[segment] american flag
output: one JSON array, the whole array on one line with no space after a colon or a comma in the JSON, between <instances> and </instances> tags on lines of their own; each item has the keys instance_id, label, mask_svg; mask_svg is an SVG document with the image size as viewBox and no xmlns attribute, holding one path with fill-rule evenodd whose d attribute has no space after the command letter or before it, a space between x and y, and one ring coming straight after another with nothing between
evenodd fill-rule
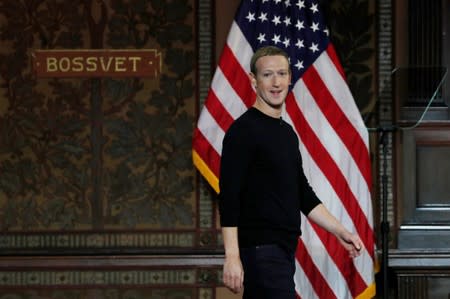
<instances>
[{"instance_id":1,"label":"american flag","mask_svg":"<svg viewBox=\"0 0 450 299\"><path fill-rule=\"evenodd\" d=\"M304 217L302 221L302 233L297 250L295 282L298 298L372 298L375 294L374 270L375 262L375 247L370 193L371 177L367 131L346 82L345 76L333 46L329 39L329 33L316 0L242 0L231 28L193 137L193 161L200 172L217 192L223 136L230 124L254 103L256 95L250 84L248 76L251 56L258 47L274 44L289 53L292 72L292 86L287 98L283 116L294 128L299 138L305 174L314 190L327 208L350 230L358 234L366 247L360 257L352 260L335 238Z\"/></svg>"}]
</instances>

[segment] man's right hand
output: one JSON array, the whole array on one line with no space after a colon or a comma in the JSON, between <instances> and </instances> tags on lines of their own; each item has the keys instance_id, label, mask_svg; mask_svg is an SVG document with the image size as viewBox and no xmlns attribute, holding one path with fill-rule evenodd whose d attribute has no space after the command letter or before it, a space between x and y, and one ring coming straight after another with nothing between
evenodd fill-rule
<instances>
[{"instance_id":1,"label":"man's right hand","mask_svg":"<svg viewBox=\"0 0 450 299\"><path fill-rule=\"evenodd\" d=\"M223 269L223 281L226 287L234 293L238 293L243 290L243 285L244 273L241 261L239 255L235 256L225 256L225 259Z\"/></svg>"}]
</instances>

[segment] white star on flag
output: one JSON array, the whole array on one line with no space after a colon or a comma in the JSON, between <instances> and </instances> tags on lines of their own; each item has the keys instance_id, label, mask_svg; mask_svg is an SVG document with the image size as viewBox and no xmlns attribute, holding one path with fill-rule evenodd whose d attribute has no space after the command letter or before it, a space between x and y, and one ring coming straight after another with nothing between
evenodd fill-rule
<instances>
[{"instance_id":1,"label":"white star on flag","mask_svg":"<svg viewBox=\"0 0 450 299\"><path fill-rule=\"evenodd\" d=\"M266 42L265 35L266 34L260 33L257 39L259 39L257 40L261 43L263 43L265 40Z\"/></svg>"},{"instance_id":2,"label":"white star on flag","mask_svg":"<svg viewBox=\"0 0 450 299\"><path fill-rule=\"evenodd\" d=\"M317 23L315 23L313 22L310 28L311 28L313 32L315 32L319 30L318 26L320 25Z\"/></svg>"},{"instance_id":3,"label":"white star on flag","mask_svg":"<svg viewBox=\"0 0 450 299\"><path fill-rule=\"evenodd\" d=\"M295 27L299 30L304 29L302 28L306 28L304 26L304 22L299 20L297 20L297 23Z\"/></svg>"},{"instance_id":4,"label":"white star on flag","mask_svg":"<svg viewBox=\"0 0 450 299\"><path fill-rule=\"evenodd\" d=\"M312 4L311 8L310 8L313 13L317 13L318 11L318 5L316 4Z\"/></svg>"},{"instance_id":5,"label":"white star on flag","mask_svg":"<svg viewBox=\"0 0 450 299\"><path fill-rule=\"evenodd\" d=\"M304 48L304 41L299 39L297 39L297 41L296 45L298 48L299 49Z\"/></svg>"},{"instance_id":6,"label":"white star on flag","mask_svg":"<svg viewBox=\"0 0 450 299\"><path fill-rule=\"evenodd\" d=\"M246 18L247 18L250 23L253 21L255 21L255 14L250 12L249 13Z\"/></svg>"},{"instance_id":7,"label":"white star on flag","mask_svg":"<svg viewBox=\"0 0 450 299\"><path fill-rule=\"evenodd\" d=\"M314 53L318 51L319 51L318 46L318 44L312 43L311 47L309 49Z\"/></svg>"},{"instance_id":8,"label":"white star on flag","mask_svg":"<svg viewBox=\"0 0 450 299\"><path fill-rule=\"evenodd\" d=\"M276 35L276 33L272 39L273 42L276 46L279 42L280 44L280 35Z\"/></svg>"},{"instance_id":9,"label":"white star on flag","mask_svg":"<svg viewBox=\"0 0 450 299\"><path fill-rule=\"evenodd\" d=\"M300 11L302 8L305 8L305 5L303 0L299 0L296 5Z\"/></svg>"},{"instance_id":10,"label":"white star on flag","mask_svg":"<svg viewBox=\"0 0 450 299\"><path fill-rule=\"evenodd\" d=\"M274 16L273 20L272 21L274 24L276 26L281 23L280 18L280 16Z\"/></svg>"},{"instance_id":11,"label":"white star on flag","mask_svg":"<svg viewBox=\"0 0 450 299\"><path fill-rule=\"evenodd\" d=\"M286 17L283 22L284 22L286 27L290 25L291 25L291 19L287 17Z\"/></svg>"},{"instance_id":12,"label":"white star on flag","mask_svg":"<svg viewBox=\"0 0 450 299\"><path fill-rule=\"evenodd\" d=\"M296 68L299 69L299 70L304 68L303 63L303 61L298 60L296 64L295 65Z\"/></svg>"},{"instance_id":13,"label":"white star on flag","mask_svg":"<svg viewBox=\"0 0 450 299\"><path fill-rule=\"evenodd\" d=\"M262 22L269 20L267 18L267 13L261 13L259 17L257 18Z\"/></svg>"}]
</instances>

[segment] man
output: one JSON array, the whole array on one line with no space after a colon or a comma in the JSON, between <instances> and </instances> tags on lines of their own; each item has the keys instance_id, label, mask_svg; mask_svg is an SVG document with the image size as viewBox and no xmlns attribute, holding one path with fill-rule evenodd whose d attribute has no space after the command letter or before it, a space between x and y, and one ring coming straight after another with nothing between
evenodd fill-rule
<instances>
[{"instance_id":1,"label":"man","mask_svg":"<svg viewBox=\"0 0 450 299\"><path fill-rule=\"evenodd\" d=\"M291 79L291 73L287 54L279 48L269 46L258 49L252 57L250 79L256 91L256 103L232 124L224 137L220 173L220 195L219 208L225 251L225 258L223 270L223 281L228 288L236 293L244 289L243 298L253 298L257 299L272 298L282 299L296 298L293 275L295 271L295 251L300 233L300 210L311 220L336 236L352 257L358 256L362 247L362 243L358 236L350 233L334 218L322 204L309 185L303 172L298 139L291 126L281 118L282 108L289 90Z\"/></svg>"}]
</instances>

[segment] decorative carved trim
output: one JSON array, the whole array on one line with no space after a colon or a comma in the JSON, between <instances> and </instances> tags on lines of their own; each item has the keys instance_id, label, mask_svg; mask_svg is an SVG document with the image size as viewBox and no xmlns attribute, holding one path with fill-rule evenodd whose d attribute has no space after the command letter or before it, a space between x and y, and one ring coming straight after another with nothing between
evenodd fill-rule
<instances>
[{"instance_id":1,"label":"decorative carved trim","mask_svg":"<svg viewBox=\"0 0 450 299\"><path fill-rule=\"evenodd\" d=\"M164 256L129 256L60 256L38 257L0 257L0 289L6 289L26 287L33 288L73 287L77 288L98 287L124 288L131 287L141 287L162 288L166 287L201 288L201 293L212 295L197 297L203 299L212 297L214 287L221 285L223 257L216 255L200 255L196 256L190 255Z\"/></svg>"},{"instance_id":2,"label":"decorative carved trim","mask_svg":"<svg viewBox=\"0 0 450 299\"><path fill-rule=\"evenodd\" d=\"M125 233L67 233L41 234L3 234L0 238L0 247L2 254L9 254L6 252L14 249L21 250L31 249L39 251L39 249L63 249L68 251L72 251L84 249L100 250L106 248L110 250L113 248L121 249L130 248L164 248L168 247L177 248L187 248L194 247L195 237L195 233L190 232L182 233L175 232L175 233L164 232L158 233L138 233L129 232Z\"/></svg>"},{"instance_id":3,"label":"decorative carved trim","mask_svg":"<svg viewBox=\"0 0 450 299\"><path fill-rule=\"evenodd\" d=\"M208 93L212 79L212 73L214 58L214 45L213 41L214 23L212 17L213 16L214 4L212 1L202 0L198 0L198 61L199 87L198 110L201 110ZM199 229L216 229L215 216L214 191L202 177L199 181ZM217 245L217 237L209 232L205 232L200 237L200 245L206 247L211 245L211 243Z\"/></svg>"}]
</instances>

